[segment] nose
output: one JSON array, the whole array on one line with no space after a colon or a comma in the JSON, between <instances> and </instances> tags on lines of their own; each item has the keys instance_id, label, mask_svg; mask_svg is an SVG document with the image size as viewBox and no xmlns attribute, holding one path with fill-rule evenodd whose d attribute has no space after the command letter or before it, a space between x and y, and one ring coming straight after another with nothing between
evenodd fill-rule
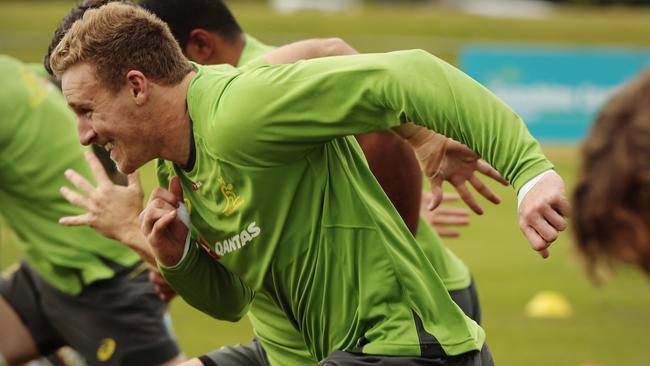
<instances>
[{"instance_id":1,"label":"nose","mask_svg":"<svg viewBox=\"0 0 650 366\"><path fill-rule=\"evenodd\" d=\"M83 118L80 118L78 122L78 130L79 140L81 144L86 146L91 144L97 135L90 125L90 123Z\"/></svg>"}]
</instances>

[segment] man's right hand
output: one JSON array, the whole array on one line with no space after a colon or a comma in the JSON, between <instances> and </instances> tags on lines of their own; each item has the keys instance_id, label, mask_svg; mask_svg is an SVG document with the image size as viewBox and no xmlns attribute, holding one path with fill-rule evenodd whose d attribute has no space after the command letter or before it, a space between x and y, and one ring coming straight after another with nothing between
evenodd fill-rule
<instances>
[{"instance_id":1,"label":"man's right hand","mask_svg":"<svg viewBox=\"0 0 650 366\"><path fill-rule=\"evenodd\" d=\"M168 191L162 188L158 188L153 191L146 207L140 215L141 228L151 247L158 262L163 265L170 267L175 265L181 260L184 250L185 241L189 230L185 224L178 218L176 209L179 207L179 203L183 202L183 194L178 177L173 177L170 182Z\"/></svg>"}]
</instances>

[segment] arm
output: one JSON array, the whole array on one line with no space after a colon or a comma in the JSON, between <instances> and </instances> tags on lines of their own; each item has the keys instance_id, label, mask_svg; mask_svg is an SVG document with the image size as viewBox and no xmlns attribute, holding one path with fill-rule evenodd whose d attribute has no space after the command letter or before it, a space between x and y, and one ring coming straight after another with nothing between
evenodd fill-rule
<instances>
[{"instance_id":1,"label":"arm","mask_svg":"<svg viewBox=\"0 0 650 366\"><path fill-rule=\"evenodd\" d=\"M306 151L337 137L364 133L396 127L407 121L412 121L465 144L494 167L518 189L523 183L542 171L552 167L517 115L494 95L458 70L423 51L402 51L384 54L369 54L308 60L289 65L272 66L241 73L229 86L219 102L221 108L215 113L225 121L223 127L230 127L228 121L232 121L238 128L221 129L221 140L230 153L237 153L231 143L239 143L247 138L232 139L234 134L259 137L245 142L248 152L263 155L263 148L269 148L268 161L283 163L304 155ZM288 155L279 155L278 146L281 141L296 142L295 146L283 150ZM249 96L255 92L255 99Z\"/></svg>"},{"instance_id":2,"label":"arm","mask_svg":"<svg viewBox=\"0 0 650 366\"><path fill-rule=\"evenodd\" d=\"M254 296L254 292L243 283L240 278L205 254L197 243L190 237L187 223L182 222L179 213L179 202L183 202L183 194L178 177L173 177L169 183L169 189L157 188L152 194L146 207L140 215L141 229L150 244L160 270L167 283L192 306L205 313L218 319L230 321L237 321L246 313Z\"/></svg>"},{"instance_id":3,"label":"arm","mask_svg":"<svg viewBox=\"0 0 650 366\"><path fill-rule=\"evenodd\" d=\"M191 306L217 319L235 322L239 320L246 314L254 296L254 292L245 285L238 277L204 253L194 240L190 240L188 251L183 260L175 266L169 268L159 263L159 269L166 282Z\"/></svg>"},{"instance_id":4,"label":"arm","mask_svg":"<svg viewBox=\"0 0 650 366\"><path fill-rule=\"evenodd\" d=\"M66 187L61 187L60 192L69 202L85 210L84 214L59 218L59 223L66 226L72 226L85 225L90 226L106 237L120 241L139 254L142 259L149 265L149 279L163 301L168 302L175 296L173 289L166 283L158 270L152 250L140 228L138 217L142 210L143 193L138 171L125 177L115 170L109 177L107 167L113 166L110 160L105 160L94 149L95 153L88 152L85 157L98 184L96 188L82 176L73 170L68 170L64 173L71 183L80 190L81 194L73 191ZM124 179L127 186L119 184Z\"/></svg>"},{"instance_id":5,"label":"arm","mask_svg":"<svg viewBox=\"0 0 650 366\"><path fill-rule=\"evenodd\" d=\"M419 221L419 210L422 182L420 169L415 156L411 148L395 135L386 131L380 131L356 136L371 170L411 232L415 235ZM299 60L329 56L358 54L356 50L339 38L315 39L297 42L276 49L270 52L265 56L267 61L272 64L283 63L291 63ZM463 211L465 217L458 217L457 212L464 209L446 208L437 211L437 216L432 216L432 211L425 211L432 217L428 220L434 220L439 224L467 224L467 213ZM493 202L498 203L493 192L485 196ZM475 202L471 202L476 212L481 210ZM451 209L451 216L447 216ZM465 199L468 194L462 195ZM448 232L443 230L443 234Z\"/></svg>"},{"instance_id":6,"label":"arm","mask_svg":"<svg viewBox=\"0 0 650 366\"><path fill-rule=\"evenodd\" d=\"M285 45L267 53L264 57L271 64L282 64L293 63L300 60L310 59L330 56L351 55L358 53L353 48L340 38L329 38L325 39L312 39L304 40Z\"/></svg>"},{"instance_id":7,"label":"arm","mask_svg":"<svg viewBox=\"0 0 650 366\"><path fill-rule=\"evenodd\" d=\"M424 51L402 51L379 55L360 55L303 61L292 65L261 68L242 74L232 82L220 102L224 106L214 119L238 124L220 130L218 151L239 162L260 165L284 164L303 157L312 149L336 137L362 133L396 127L407 121L412 121L465 144L494 167L518 190L525 182L553 166L542 153L539 145L528 132L520 117L489 91L458 70ZM542 212L550 208L563 217L567 211L562 184L549 185L548 181L537 183L551 189L541 189L543 205L533 209L538 219L549 220ZM534 248L543 253L552 237L546 236L545 244L533 243ZM529 220L520 225L532 229L539 234L537 225ZM250 98L251 91L256 92L256 98ZM524 200L522 207L528 206Z\"/></svg>"}]
</instances>

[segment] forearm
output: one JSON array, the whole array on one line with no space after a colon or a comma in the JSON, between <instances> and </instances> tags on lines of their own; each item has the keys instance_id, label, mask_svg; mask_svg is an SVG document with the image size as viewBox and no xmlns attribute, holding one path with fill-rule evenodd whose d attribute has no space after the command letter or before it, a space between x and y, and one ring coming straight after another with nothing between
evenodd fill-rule
<instances>
[{"instance_id":1,"label":"forearm","mask_svg":"<svg viewBox=\"0 0 650 366\"><path fill-rule=\"evenodd\" d=\"M401 51L384 54L371 54L315 59L280 67L259 68L249 73L244 72L230 84L225 100L232 106L240 104L247 107L223 109L215 118L238 121L237 129L223 136L222 149L234 152L232 158L248 162L249 156L266 156L272 163L285 162L302 154L313 147L341 136L361 134L395 127L407 121L412 121L465 144L498 170L517 188L525 181L551 166L541 153L540 147L527 131L520 118L495 96L461 72L424 51ZM245 140L246 146L241 146L240 138L235 132L258 135L255 140ZM287 141L301 142L287 149ZM229 141L237 141L237 146L230 148ZM253 90L257 98L249 98ZM246 149L247 155L237 152ZM281 136L282 144L275 144Z\"/></svg>"},{"instance_id":2,"label":"forearm","mask_svg":"<svg viewBox=\"0 0 650 366\"><path fill-rule=\"evenodd\" d=\"M193 241L189 246L185 257L175 267L166 267L159 264L160 272L173 289L189 304L195 308L217 319L231 321L237 321L245 315L254 296L254 292L243 283L238 277L204 253Z\"/></svg>"},{"instance_id":3,"label":"forearm","mask_svg":"<svg viewBox=\"0 0 650 366\"><path fill-rule=\"evenodd\" d=\"M138 253L143 260L149 264L156 266L156 261L153 252L140 228L136 226L125 231L123 235L120 239L123 243L133 250Z\"/></svg>"},{"instance_id":4,"label":"forearm","mask_svg":"<svg viewBox=\"0 0 650 366\"><path fill-rule=\"evenodd\" d=\"M267 62L271 64L282 64L293 63L300 60L332 56L348 55L357 54L357 51L340 38L329 38L325 39L312 39L304 40L285 45L269 52L264 56Z\"/></svg>"}]
</instances>

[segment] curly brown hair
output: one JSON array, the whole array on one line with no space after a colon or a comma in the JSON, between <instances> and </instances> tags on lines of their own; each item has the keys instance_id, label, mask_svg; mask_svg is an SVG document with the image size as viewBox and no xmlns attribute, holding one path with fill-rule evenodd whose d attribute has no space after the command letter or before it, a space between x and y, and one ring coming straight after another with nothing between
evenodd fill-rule
<instances>
[{"instance_id":1,"label":"curly brown hair","mask_svg":"<svg viewBox=\"0 0 650 366\"><path fill-rule=\"evenodd\" d=\"M638 265L650 277L650 68L625 86L603 108L582 148L582 165L578 183L574 192L573 199L575 214L573 225L578 249L586 257L589 274L597 280L597 263L602 261L611 266L614 259Z\"/></svg>"}]
</instances>

